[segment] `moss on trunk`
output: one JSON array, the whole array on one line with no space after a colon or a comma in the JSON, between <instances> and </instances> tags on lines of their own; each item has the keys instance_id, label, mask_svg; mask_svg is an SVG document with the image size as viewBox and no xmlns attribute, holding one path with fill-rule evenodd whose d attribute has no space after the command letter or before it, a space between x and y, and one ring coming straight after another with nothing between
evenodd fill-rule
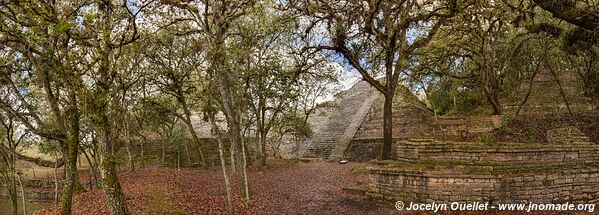
<instances>
[{"instance_id":1,"label":"moss on trunk","mask_svg":"<svg viewBox=\"0 0 599 215\"><path fill-rule=\"evenodd\" d=\"M122 192L121 186L117 175L115 165L116 165L114 156L111 154L105 154L102 158L100 167L102 175L102 183L105 195L106 195L107 205L112 215L126 215L130 214L126 202L126 200Z\"/></svg>"}]
</instances>

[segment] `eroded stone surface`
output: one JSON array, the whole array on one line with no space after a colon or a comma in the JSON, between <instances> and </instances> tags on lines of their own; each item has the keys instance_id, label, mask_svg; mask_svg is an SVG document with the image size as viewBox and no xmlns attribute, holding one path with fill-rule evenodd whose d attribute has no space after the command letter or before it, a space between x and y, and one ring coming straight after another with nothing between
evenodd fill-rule
<instances>
[{"instance_id":1,"label":"eroded stone surface","mask_svg":"<svg viewBox=\"0 0 599 215\"><path fill-rule=\"evenodd\" d=\"M483 143L436 141L427 142L399 141L394 145L394 154L397 161L372 161L369 170L370 179L368 195L375 198L397 201L398 200L420 202L488 201L498 203L510 203L533 202L537 203L590 202L599 201L599 145L583 142L563 144L554 142L545 144L501 143ZM571 129L569 133L577 133Z\"/></svg>"},{"instance_id":2,"label":"eroded stone surface","mask_svg":"<svg viewBox=\"0 0 599 215\"><path fill-rule=\"evenodd\" d=\"M548 142L570 143L571 142L588 142L589 138L585 136L583 132L581 131L576 127L572 126L567 126L569 127L560 128L547 131L546 138Z\"/></svg>"}]
</instances>

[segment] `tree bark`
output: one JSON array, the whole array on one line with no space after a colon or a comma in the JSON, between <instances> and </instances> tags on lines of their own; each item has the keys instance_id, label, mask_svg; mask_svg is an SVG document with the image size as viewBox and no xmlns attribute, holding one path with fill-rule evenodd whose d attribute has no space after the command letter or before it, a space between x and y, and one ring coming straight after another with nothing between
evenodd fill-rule
<instances>
[{"instance_id":1,"label":"tree bark","mask_svg":"<svg viewBox=\"0 0 599 215\"><path fill-rule=\"evenodd\" d=\"M77 175L76 172L77 171L76 164L76 159L72 159L73 154L75 157L77 152L77 147L68 146L68 152L67 157L72 157L68 158L65 167L65 175L66 177L64 181L64 185L61 197L61 209L60 214L66 215L71 214L72 204L72 198L74 194L75 183ZM72 145L73 139L70 139L67 144Z\"/></svg>"},{"instance_id":2,"label":"tree bark","mask_svg":"<svg viewBox=\"0 0 599 215\"><path fill-rule=\"evenodd\" d=\"M264 168L266 165L267 160L266 143L266 134L267 134L265 126L266 110L266 105L262 94L260 94L258 100L258 105L257 118L258 128L257 126L258 137L261 153L261 161L260 166ZM260 83L262 83L262 80L259 80Z\"/></svg>"},{"instance_id":3,"label":"tree bark","mask_svg":"<svg viewBox=\"0 0 599 215\"><path fill-rule=\"evenodd\" d=\"M130 214L127 205L125 198L123 194L117 174L115 166L115 159L113 155L109 153L103 153L103 156L101 156L101 167L102 181L104 192L106 196L107 205L111 215L126 215Z\"/></svg>"},{"instance_id":4,"label":"tree bark","mask_svg":"<svg viewBox=\"0 0 599 215\"><path fill-rule=\"evenodd\" d=\"M126 141L125 142L125 148L127 153L128 161L128 166L130 171L134 171L135 170L135 166L133 156L130 149L130 141L128 140Z\"/></svg>"},{"instance_id":5,"label":"tree bark","mask_svg":"<svg viewBox=\"0 0 599 215\"><path fill-rule=\"evenodd\" d=\"M21 177L19 174L18 179L19 185L20 187L22 200L22 204L23 214L25 215L27 214L26 203L26 196L22 182Z\"/></svg>"},{"instance_id":6,"label":"tree bark","mask_svg":"<svg viewBox=\"0 0 599 215\"><path fill-rule=\"evenodd\" d=\"M79 192L84 189L78 178L77 169L77 164L79 144L80 119L79 112L77 105L77 100L75 92L70 92L69 98L71 102L68 112L67 110L68 126L68 139L64 143L66 152L65 175L64 185L61 198L61 209L60 214L66 215L71 214L72 206L72 198L74 193Z\"/></svg>"},{"instance_id":7,"label":"tree bark","mask_svg":"<svg viewBox=\"0 0 599 215\"><path fill-rule=\"evenodd\" d=\"M246 206L249 206L250 200L250 193L248 184L247 171L247 156L245 148L246 148L245 142L243 138L241 140L241 145L242 161L240 166L242 166L242 169L241 169L243 176L244 183L242 184L246 185L241 188L245 189L241 192L245 194Z\"/></svg>"},{"instance_id":8,"label":"tree bark","mask_svg":"<svg viewBox=\"0 0 599 215\"><path fill-rule=\"evenodd\" d=\"M164 166L165 164L166 150L165 152L164 140L162 140L161 142L160 140L161 150L161 166Z\"/></svg>"},{"instance_id":9,"label":"tree bark","mask_svg":"<svg viewBox=\"0 0 599 215\"><path fill-rule=\"evenodd\" d=\"M382 160L387 160L391 159L391 152L393 141L393 126L392 119L393 117L392 108L394 93L388 93L391 95L386 95L385 97L383 111L383 135L384 139L383 141L383 145L381 149L380 158Z\"/></svg>"},{"instance_id":10,"label":"tree bark","mask_svg":"<svg viewBox=\"0 0 599 215\"><path fill-rule=\"evenodd\" d=\"M125 198L122 192L121 187L116 170L116 163L113 151L115 142L115 138L112 132L113 126L109 117L110 112L108 109L110 105L111 95L111 90L113 82L113 77L116 75L111 67L111 56L114 48L112 41L111 34L113 30L112 14L114 5L109 1L100 1L98 8L100 14L101 30L100 34L101 38L99 50L99 63L97 85L97 89L94 93L93 110L96 120L97 132L99 136L100 158L100 169L102 180L102 184L110 214L115 215L130 215Z\"/></svg>"},{"instance_id":11,"label":"tree bark","mask_svg":"<svg viewBox=\"0 0 599 215\"><path fill-rule=\"evenodd\" d=\"M231 170L231 174L235 174L236 172L235 163L235 143L234 145L232 141L229 137L229 143L230 147L229 148L230 162Z\"/></svg>"},{"instance_id":12,"label":"tree bark","mask_svg":"<svg viewBox=\"0 0 599 215\"><path fill-rule=\"evenodd\" d=\"M266 143L265 136L264 132L260 131L260 138L259 138L261 150L261 155L262 153L261 159L261 163L260 163L263 168L266 167L267 158Z\"/></svg>"},{"instance_id":13,"label":"tree bark","mask_svg":"<svg viewBox=\"0 0 599 215\"><path fill-rule=\"evenodd\" d=\"M496 93L492 92L487 92L486 95L487 99L491 105L493 109L493 115L501 115L502 113L501 107L498 96Z\"/></svg>"},{"instance_id":14,"label":"tree bark","mask_svg":"<svg viewBox=\"0 0 599 215\"><path fill-rule=\"evenodd\" d=\"M116 162L113 151L115 140L112 133L112 127L108 115L108 110L105 109L108 107L108 102L106 99L102 99L98 102L101 103L96 111L99 118L98 128L100 153L100 163L99 167L101 175L103 188L106 197L107 205L111 215L130 215L125 198L122 192L121 187L116 170ZM106 89L98 98L108 98L107 91Z\"/></svg>"},{"instance_id":15,"label":"tree bark","mask_svg":"<svg viewBox=\"0 0 599 215\"><path fill-rule=\"evenodd\" d=\"M226 162L224 156L224 148L220 131L214 120L215 120L214 116L212 116L211 122L213 130L217 133L217 138L219 155L221 166L222 171L226 190L226 197L228 205L229 213L231 215L235 214L234 213L234 209L232 199L232 190L229 177L226 170ZM233 162L231 165L234 166Z\"/></svg>"},{"instance_id":16,"label":"tree bark","mask_svg":"<svg viewBox=\"0 0 599 215\"><path fill-rule=\"evenodd\" d=\"M112 138L110 123L103 107L99 113L104 113L101 115L100 136L100 166L99 164L102 180L102 184L110 214L115 215L130 215L125 198L122 192L121 187L116 170L116 163L114 155L112 152L114 141ZM101 106L106 108L106 105Z\"/></svg>"},{"instance_id":17,"label":"tree bark","mask_svg":"<svg viewBox=\"0 0 599 215\"><path fill-rule=\"evenodd\" d=\"M96 186L98 186L98 177L97 175L99 174L97 166L94 159L93 161L85 150L81 149L81 151L84 155L87 161L88 162L90 175L93 177L95 187ZM91 185L90 187L90 191L92 189Z\"/></svg>"},{"instance_id":18,"label":"tree bark","mask_svg":"<svg viewBox=\"0 0 599 215\"><path fill-rule=\"evenodd\" d=\"M242 157L240 129L240 118L241 114L240 109L236 101L236 90L234 86L232 86L233 82L228 71L226 59L225 35L226 31L225 26L217 26L216 33L214 37L214 43L212 49L211 64L217 83L222 105L222 109L226 117L229 130L230 143L235 145L235 159L237 160L237 164L236 168L240 171L237 175L240 191L243 196L250 196L246 192L248 184L245 183L246 174L242 171L243 167ZM215 19L217 23L225 23L224 17L220 14ZM223 7L225 5L219 5Z\"/></svg>"},{"instance_id":19,"label":"tree bark","mask_svg":"<svg viewBox=\"0 0 599 215\"><path fill-rule=\"evenodd\" d=\"M125 145L126 153L127 151L128 161L128 166L130 171L134 171L135 169L134 159L130 149L130 141L126 141Z\"/></svg>"},{"instance_id":20,"label":"tree bark","mask_svg":"<svg viewBox=\"0 0 599 215\"><path fill-rule=\"evenodd\" d=\"M553 16L566 21L577 26L585 29L592 32L599 30L599 14L595 11L591 10L588 8L576 7L576 1L568 0L534 0L535 3L545 10L551 13Z\"/></svg>"},{"instance_id":21,"label":"tree bark","mask_svg":"<svg viewBox=\"0 0 599 215\"><path fill-rule=\"evenodd\" d=\"M54 184L55 191L54 196L54 206L57 207L58 207L58 190L59 188L57 176L57 166L55 166L54 170L53 168Z\"/></svg>"},{"instance_id":22,"label":"tree bark","mask_svg":"<svg viewBox=\"0 0 599 215\"><path fill-rule=\"evenodd\" d=\"M10 171L10 180L7 182L9 182L7 185L11 202L12 210L13 214L16 215L18 214L18 198L16 184L16 175L14 167L14 165L11 167L9 167ZM14 163L14 159L13 161L13 165Z\"/></svg>"}]
</instances>

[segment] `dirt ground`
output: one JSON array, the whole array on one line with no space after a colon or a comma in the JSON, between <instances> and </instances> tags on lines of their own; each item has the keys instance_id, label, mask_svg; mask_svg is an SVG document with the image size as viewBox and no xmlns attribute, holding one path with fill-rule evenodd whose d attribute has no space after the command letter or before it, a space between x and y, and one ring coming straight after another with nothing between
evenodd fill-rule
<instances>
[{"instance_id":1,"label":"dirt ground","mask_svg":"<svg viewBox=\"0 0 599 215\"><path fill-rule=\"evenodd\" d=\"M364 176L352 172L352 165L320 162L305 163L286 161L272 160L266 170L252 170L248 172L252 198L250 206L245 206L238 195L234 198L236 214L390 214L396 212L392 204L385 204L368 200L358 193L343 191L344 187L355 186L365 180ZM191 169L153 168L148 168L129 172L120 173L120 179L132 214L227 214L227 208L221 171L217 168L209 170ZM88 192L77 195L73 201L74 214L108 214L102 190L93 190ZM57 214L58 208L48 208L36 214ZM234 191L238 190L235 185Z\"/></svg>"}]
</instances>

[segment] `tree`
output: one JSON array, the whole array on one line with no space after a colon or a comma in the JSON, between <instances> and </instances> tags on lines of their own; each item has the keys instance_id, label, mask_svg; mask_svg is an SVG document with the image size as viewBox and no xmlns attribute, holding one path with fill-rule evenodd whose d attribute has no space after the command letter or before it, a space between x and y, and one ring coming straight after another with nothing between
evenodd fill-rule
<instances>
[{"instance_id":1,"label":"tree","mask_svg":"<svg viewBox=\"0 0 599 215\"><path fill-rule=\"evenodd\" d=\"M266 167L267 145L273 126L287 119L284 115L293 108L293 104L302 96L302 89L313 87L308 82L319 77L331 76L327 59L317 53L303 52L294 40L298 39L295 36L294 20L286 14L276 12L276 4L272 1L267 1L255 6L247 16L244 22L236 26L237 37L232 40L232 59L241 70L244 88L244 97L249 106L247 115L250 119L245 121L255 121L256 136L258 140L258 146L261 156L261 166Z\"/></svg>"},{"instance_id":2,"label":"tree","mask_svg":"<svg viewBox=\"0 0 599 215\"><path fill-rule=\"evenodd\" d=\"M245 90L244 97L248 103L249 109L256 122L255 126L261 157L260 165L265 168L268 154L266 148L267 139L273 124L279 117L288 102L294 96L292 87L297 81L300 71L286 68L283 61L287 54L285 49L290 35L291 20L287 17L276 13L268 13L275 8L270 0L265 4L261 4L252 9L244 22L236 26L240 36L236 39L234 44L236 53L231 55L234 60L243 70L243 75Z\"/></svg>"},{"instance_id":3,"label":"tree","mask_svg":"<svg viewBox=\"0 0 599 215\"><path fill-rule=\"evenodd\" d=\"M13 214L17 214L18 212L17 181L20 181L19 177L19 173L16 167L16 162L18 158L17 154L19 149L22 145L24 138L28 133L20 127L20 126L13 117L2 112L0 112L0 122L2 125L0 132L0 174L2 177L3 184L5 184L8 191Z\"/></svg>"},{"instance_id":4,"label":"tree","mask_svg":"<svg viewBox=\"0 0 599 215\"><path fill-rule=\"evenodd\" d=\"M429 48L419 53L419 65L415 71L422 73L451 76L476 87L492 107L494 116L502 114L502 105L500 99L508 87L507 80L510 76L513 63L516 34L515 28L508 21L510 16L501 5L486 1L475 3L467 12L461 14L458 18L469 21L462 25L449 26L445 29L441 30Z\"/></svg>"},{"instance_id":5,"label":"tree","mask_svg":"<svg viewBox=\"0 0 599 215\"><path fill-rule=\"evenodd\" d=\"M590 45L592 46L581 46L574 50L574 55L568 55L568 58L574 70L582 80L584 87L583 94L592 100L595 103L596 107L599 107L598 103L599 99L599 47ZM583 43L579 45L586 45Z\"/></svg>"},{"instance_id":6,"label":"tree","mask_svg":"<svg viewBox=\"0 0 599 215\"><path fill-rule=\"evenodd\" d=\"M548 56L548 61L558 61L556 66L570 65L565 70L571 69L575 71L583 82L584 94L593 101L598 97L599 81L599 74L594 68L596 59L597 47L599 40L597 34L599 19L598 13L599 9L596 1L537 1L537 0L514 2L507 0L502 1L514 12L520 15L513 21L517 26L522 24L529 34L542 34L546 35L555 42L560 41L563 52L556 52L556 54ZM561 61L564 57L570 60L569 62ZM562 20L568 22L563 24Z\"/></svg>"},{"instance_id":7,"label":"tree","mask_svg":"<svg viewBox=\"0 0 599 215\"><path fill-rule=\"evenodd\" d=\"M80 11L82 18L81 27L87 31L86 39L78 41L82 50L86 54L83 58L88 65L92 65L87 74L85 102L85 109L98 140L100 162L99 167L102 178L102 184L110 214L129 214L127 203L123 194L116 170L116 162L113 151L119 146L118 127L115 121L118 119L118 113L119 95L113 92L118 90L116 81L118 77L123 75L123 70L119 67L118 60L123 60L122 53L126 53L123 49L132 48L128 46L136 42L140 36L137 26L138 16L148 4L141 2L115 1L106 0L94 2L85 9Z\"/></svg>"},{"instance_id":8,"label":"tree","mask_svg":"<svg viewBox=\"0 0 599 215\"><path fill-rule=\"evenodd\" d=\"M135 170L135 155L132 154L131 149L134 142L134 136L138 136L141 125L137 124L141 122L136 114L136 107L143 105L143 95L144 82L147 77L142 71L143 69L140 65L144 61L143 54L140 50L141 43L136 43L127 48L122 50L121 54L121 60L116 61L118 70L121 75L115 77L115 96L118 101L114 107L118 110L115 115L116 118L121 119L114 123L122 129L119 129L121 138L124 144L128 159L128 166L130 170Z\"/></svg>"},{"instance_id":9,"label":"tree","mask_svg":"<svg viewBox=\"0 0 599 215\"><path fill-rule=\"evenodd\" d=\"M402 71L407 67L411 56L416 50L426 46L441 27L454 15L468 6L467 2L459 1L434 1L430 0L399 1L379 1L337 1L325 2L303 1L291 1L290 6L295 12L311 22L306 28L306 32L319 33L325 34L313 36L317 41L308 41L308 46L317 50L330 50L342 56L344 60L362 75L363 79L383 94L385 100L383 110L383 132L384 140L381 152L380 159L385 160L390 159L393 138L392 105ZM324 27L324 32L316 32Z\"/></svg>"},{"instance_id":10,"label":"tree","mask_svg":"<svg viewBox=\"0 0 599 215\"><path fill-rule=\"evenodd\" d=\"M241 135L242 105L238 98L242 97L239 80L236 78L236 74L230 65L228 48L226 42L230 36L231 25L247 14L247 10L257 2L250 0L237 0L228 2L214 1L207 1L206 7L209 12L204 15L202 20L205 40L207 44L208 74L211 81L217 90L219 96L218 100L220 109L224 114L227 122L229 138L231 144L235 144L238 174L238 182L240 186L240 191L247 203L250 199L249 187L247 183L245 148Z\"/></svg>"},{"instance_id":11,"label":"tree","mask_svg":"<svg viewBox=\"0 0 599 215\"><path fill-rule=\"evenodd\" d=\"M153 40L148 41L148 47L145 51L145 55L149 64L147 68L151 82L158 87L163 94L170 95L178 102L179 106L183 111L183 114L178 113L178 110L174 110L170 113L177 117L186 124L193 141L197 145L200 158L201 165L207 167L204 147L197 135L192 121L191 121L194 98L202 81L199 67L204 63L204 61L197 49L197 42L187 36L180 36L178 37L166 34L170 32L165 32L165 35L159 35ZM191 153L187 150L188 155ZM186 143L185 147L188 148Z\"/></svg>"},{"instance_id":12,"label":"tree","mask_svg":"<svg viewBox=\"0 0 599 215\"><path fill-rule=\"evenodd\" d=\"M85 191L79 182L76 168L79 142L79 123L80 117L78 103L78 97L81 87L81 69L87 69L85 65L79 65L77 50L73 47L75 38L80 37L80 30L75 27L79 8L88 3L75 1L70 4L58 4L54 2L24 2L14 1L1 4L0 9L3 19L0 25L0 41L2 41L1 80L1 87L7 92L12 93L10 98L0 101L0 108L23 125L34 134L59 143L66 165L65 169L66 177L61 203L61 214L71 214L71 200L74 192ZM48 162L40 162L37 164L48 164Z\"/></svg>"},{"instance_id":13,"label":"tree","mask_svg":"<svg viewBox=\"0 0 599 215\"><path fill-rule=\"evenodd\" d=\"M204 44L206 55L207 72L209 81L216 91L211 92L214 96L219 95L213 100L218 102L220 110L224 113L228 127L228 135L231 142L235 147L235 157L237 168L240 172L237 178L240 185L240 190L246 201L249 201L250 197L247 181L244 146L241 134L242 108L242 102L237 98L242 98L242 91L239 76L239 71L233 69L231 59L231 50L227 43L232 37L233 26L240 23L257 1L253 0L243 0L221 1L212 0L202 1L174 1L163 1L177 13L172 15L169 26L180 27L174 33L180 35L198 35L198 39Z\"/></svg>"},{"instance_id":14,"label":"tree","mask_svg":"<svg viewBox=\"0 0 599 215\"><path fill-rule=\"evenodd\" d=\"M597 1L571 1L573 0L561 1L551 0L547 1L533 0L539 7L553 15L557 19L566 21L574 26L573 28L562 27L557 25L550 25L553 31L559 33L564 32L563 41L570 60L573 64L574 69L583 82L584 88L584 94L596 103L599 93L599 73L597 70L599 39L597 32L599 32L599 6Z\"/></svg>"},{"instance_id":15,"label":"tree","mask_svg":"<svg viewBox=\"0 0 599 215\"><path fill-rule=\"evenodd\" d=\"M173 115L173 111L177 109L178 105L176 100L170 96L166 96L159 94L146 100L147 106L150 110L147 115L150 120L146 123L153 128L151 129L157 131L162 139L161 144L161 165L165 165L166 153L166 147L165 143L170 146L172 141L169 140L180 138L179 137L176 132L178 130L178 126L180 126L180 118Z\"/></svg>"}]
</instances>

